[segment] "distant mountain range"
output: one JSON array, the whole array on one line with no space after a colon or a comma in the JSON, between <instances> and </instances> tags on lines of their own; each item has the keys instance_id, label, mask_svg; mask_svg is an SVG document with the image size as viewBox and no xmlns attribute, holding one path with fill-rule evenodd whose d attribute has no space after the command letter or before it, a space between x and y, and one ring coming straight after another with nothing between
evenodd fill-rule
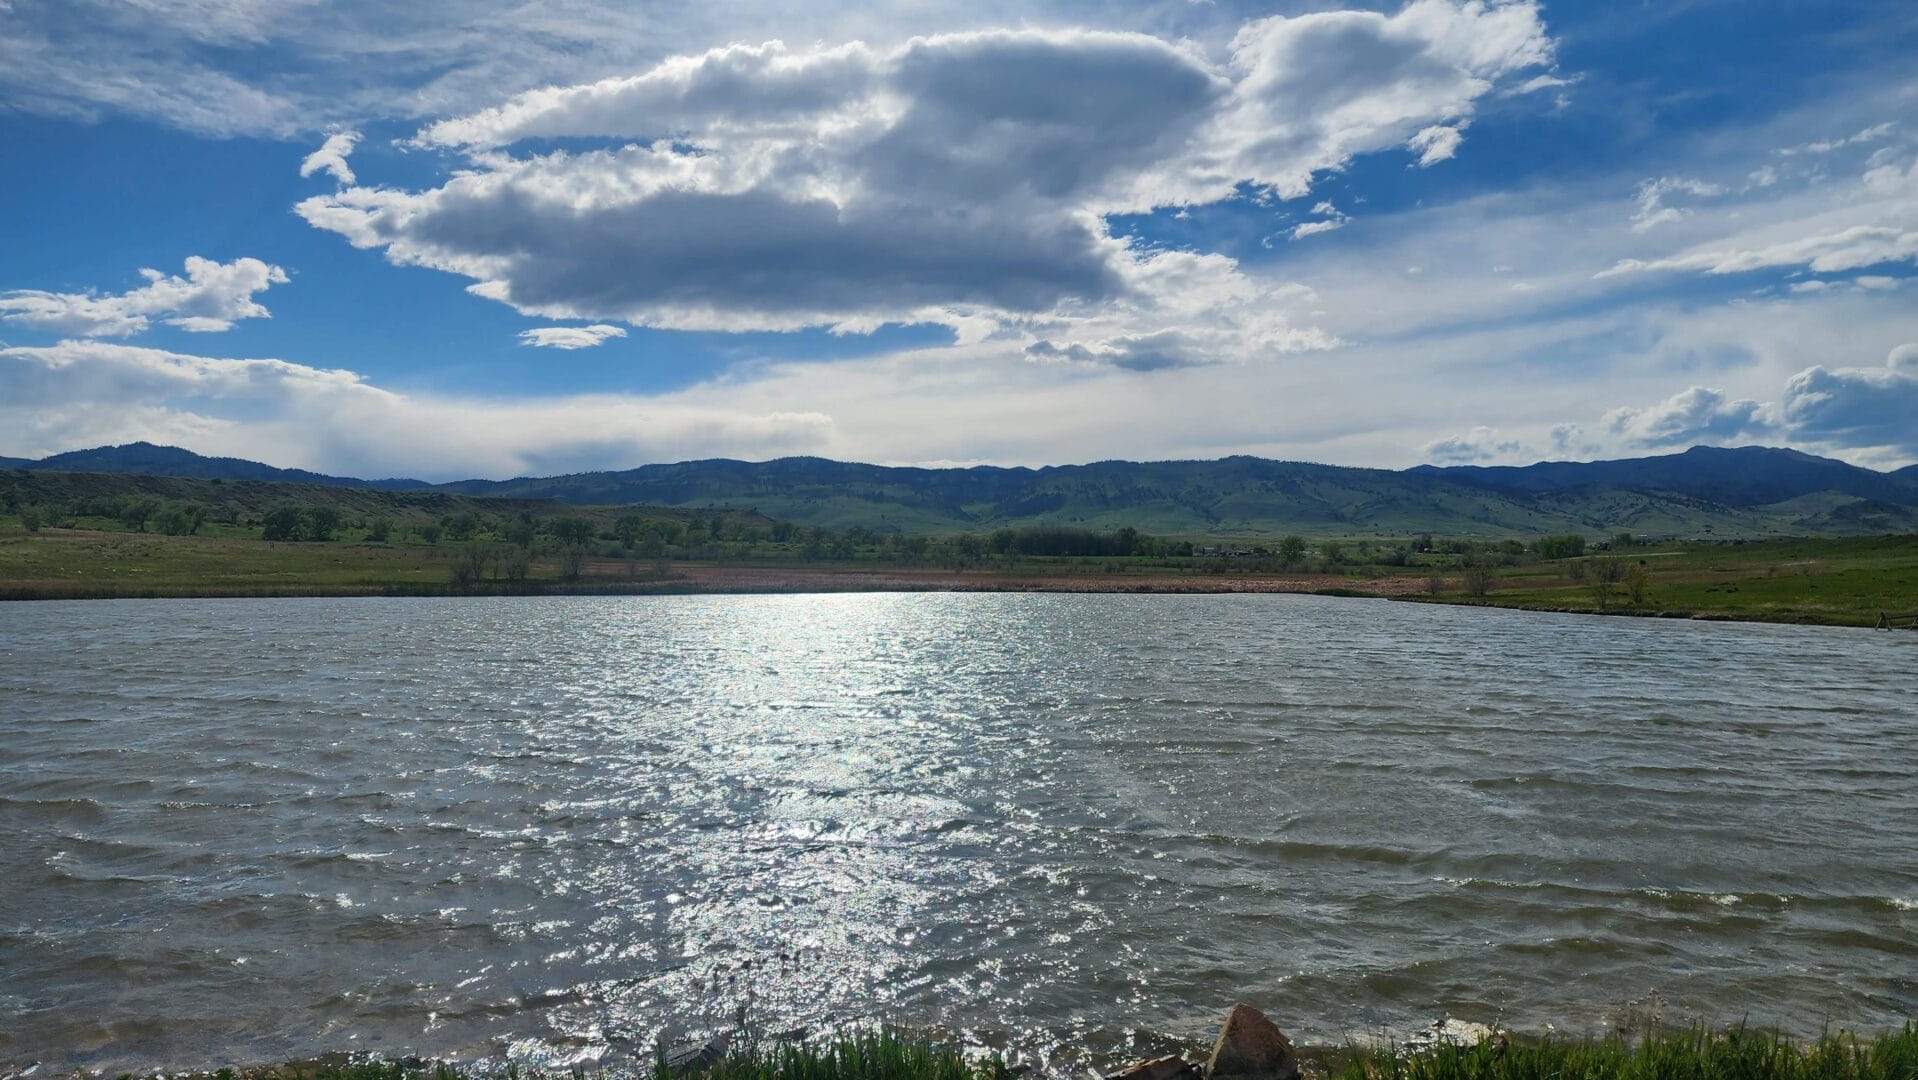
<instances>
[{"instance_id":1,"label":"distant mountain range","mask_svg":"<svg viewBox=\"0 0 1918 1080\"><path fill-rule=\"evenodd\" d=\"M912 532L972 531L1006 526L1068 524L1107 529L1128 526L1163 535L1257 536L1293 532L1321 535L1401 534L1422 531L1454 535L1500 536L1625 530L1651 535L1867 534L1918 531L1918 465L1887 474L1787 449L1698 447L1673 455L1594 462L1548 462L1524 467L1426 466L1396 471L1234 457L1211 461L1111 462L1038 468L902 468L793 457L758 463L719 459L540 478L431 484L405 479L361 481L138 443L61 454L34 462L0 458L0 467L274 481L395 491L420 490L590 505L640 504L686 508L746 509L807 524Z\"/></svg>"},{"instance_id":2,"label":"distant mountain range","mask_svg":"<svg viewBox=\"0 0 1918 1080\"><path fill-rule=\"evenodd\" d=\"M74 472L93 472L186 477L191 478L268 481L396 491L428 489L434 486L424 481L403 478L372 480L333 476L297 469L286 469L238 458L204 456L181 448L138 442L122 445L72 451L34 460L0 457L0 468Z\"/></svg>"},{"instance_id":3,"label":"distant mountain range","mask_svg":"<svg viewBox=\"0 0 1918 1080\"><path fill-rule=\"evenodd\" d=\"M1882 473L1788 449L1753 447L1727 449L1698 446L1676 455L1588 462L1543 462L1528 466L1419 466L1408 472L1439 475L1497 490L1517 492L1556 491L1595 486L1683 494L1732 506L1760 506L1819 492L1836 492L1863 498L1909 503L1918 495L1918 465L1894 473Z\"/></svg>"}]
</instances>

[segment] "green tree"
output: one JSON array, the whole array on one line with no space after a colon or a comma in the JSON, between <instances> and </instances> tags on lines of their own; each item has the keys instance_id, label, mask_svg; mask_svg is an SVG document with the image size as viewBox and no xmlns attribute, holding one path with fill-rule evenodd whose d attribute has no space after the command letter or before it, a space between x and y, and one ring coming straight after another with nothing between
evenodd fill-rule
<instances>
[{"instance_id":1,"label":"green tree","mask_svg":"<svg viewBox=\"0 0 1918 1080\"><path fill-rule=\"evenodd\" d=\"M428 545L437 545L441 538L443 531L441 526L436 522L429 522L418 526L415 530L418 536Z\"/></svg>"},{"instance_id":2,"label":"green tree","mask_svg":"<svg viewBox=\"0 0 1918 1080\"><path fill-rule=\"evenodd\" d=\"M1334 541L1328 541L1322 545L1321 550L1327 563L1335 565L1343 562L1344 551L1342 545Z\"/></svg>"},{"instance_id":3,"label":"green tree","mask_svg":"<svg viewBox=\"0 0 1918 1080\"><path fill-rule=\"evenodd\" d=\"M537 524L529 513L522 512L507 525L504 535L510 544L531 550L537 533Z\"/></svg>"},{"instance_id":4,"label":"green tree","mask_svg":"<svg viewBox=\"0 0 1918 1080\"><path fill-rule=\"evenodd\" d=\"M562 544L583 546L594 538L595 530L592 520L583 517L567 516L554 519L549 526L552 533Z\"/></svg>"},{"instance_id":5,"label":"green tree","mask_svg":"<svg viewBox=\"0 0 1918 1080\"><path fill-rule=\"evenodd\" d=\"M502 574L510 582L517 584L525 582L530 575L531 561L530 546L510 545L501 560Z\"/></svg>"},{"instance_id":6,"label":"green tree","mask_svg":"<svg viewBox=\"0 0 1918 1080\"><path fill-rule=\"evenodd\" d=\"M41 507L34 505L22 505L18 511L22 526L29 532L37 532L44 526L46 519L45 511Z\"/></svg>"},{"instance_id":7,"label":"green tree","mask_svg":"<svg viewBox=\"0 0 1918 1080\"><path fill-rule=\"evenodd\" d=\"M196 534L208 515L208 508L203 504L195 502L165 504L152 519L154 527L165 534L175 536Z\"/></svg>"},{"instance_id":8,"label":"green tree","mask_svg":"<svg viewBox=\"0 0 1918 1080\"><path fill-rule=\"evenodd\" d=\"M1485 597L1491 590L1495 575L1489 564L1482 558L1467 559L1461 577L1461 584L1468 594L1475 597Z\"/></svg>"},{"instance_id":9,"label":"green tree","mask_svg":"<svg viewBox=\"0 0 1918 1080\"><path fill-rule=\"evenodd\" d=\"M485 544L470 542L463 545L455 554L451 568L451 583L456 591L471 592L485 579L489 567L493 561L493 553Z\"/></svg>"},{"instance_id":10,"label":"green tree","mask_svg":"<svg viewBox=\"0 0 1918 1080\"><path fill-rule=\"evenodd\" d=\"M152 522L157 530L169 536L179 536L189 534L194 527L190 514L178 504L164 506L153 518Z\"/></svg>"},{"instance_id":11,"label":"green tree","mask_svg":"<svg viewBox=\"0 0 1918 1080\"><path fill-rule=\"evenodd\" d=\"M1288 567L1294 566L1302 560L1305 552L1306 546L1304 539L1296 535L1288 535L1281 539L1278 550L1278 556L1281 563Z\"/></svg>"},{"instance_id":12,"label":"green tree","mask_svg":"<svg viewBox=\"0 0 1918 1080\"><path fill-rule=\"evenodd\" d=\"M667 552L668 538L672 533L672 523L661 521L648 521L640 533L635 549L637 555L651 559L663 559Z\"/></svg>"},{"instance_id":13,"label":"green tree","mask_svg":"<svg viewBox=\"0 0 1918 1080\"><path fill-rule=\"evenodd\" d=\"M1625 566L1616 558L1599 558L1591 561L1587 574L1595 605L1600 612L1607 610L1618 584L1624 576Z\"/></svg>"},{"instance_id":14,"label":"green tree","mask_svg":"<svg viewBox=\"0 0 1918 1080\"><path fill-rule=\"evenodd\" d=\"M1542 537L1535 541L1533 547L1541 559L1564 559L1581 557L1585 553L1586 541L1584 535L1574 534Z\"/></svg>"},{"instance_id":15,"label":"green tree","mask_svg":"<svg viewBox=\"0 0 1918 1080\"><path fill-rule=\"evenodd\" d=\"M270 541L296 541L303 537L305 524L304 517L297 507L279 507L267 512L262 519L262 539Z\"/></svg>"},{"instance_id":16,"label":"green tree","mask_svg":"<svg viewBox=\"0 0 1918 1080\"><path fill-rule=\"evenodd\" d=\"M986 538L973 534L961 534L948 539L949 558L955 567L964 567L974 563L984 556L988 546Z\"/></svg>"},{"instance_id":17,"label":"green tree","mask_svg":"<svg viewBox=\"0 0 1918 1080\"><path fill-rule=\"evenodd\" d=\"M329 506L316 506L307 508L304 513L305 521L305 538L314 541L331 541L343 523L343 515L337 508Z\"/></svg>"},{"instance_id":18,"label":"green tree","mask_svg":"<svg viewBox=\"0 0 1918 1080\"><path fill-rule=\"evenodd\" d=\"M393 524L391 519L386 517L377 517L369 521L367 526L368 532L367 540L384 544L389 538Z\"/></svg>"},{"instance_id":19,"label":"green tree","mask_svg":"<svg viewBox=\"0 0 1918 1080\"><path fill-rule=\"evenodd\" d=\"M1646 562L1641 559L1631 564L1625 571L1623 580L1633 605L1638 606L1645 604L1649 582L1649 568Z\"/></svg>"},{"instance_id":20,"label":"green tree","mask_svg":"<svg viewBox=\"0 0 1918 1080\"><path fill-rule=\"evenodd\" d=\"M616 519L614 530L615 536L623 548L629 550L633 549L641 538L647 531L648 519L635 514L625 514Z\"/></svg>"},{"instance_id":21,"label":"green tree","mask_svg":"<svg viewBox=\"0 0 1918 1080\"><path fill-rule=\"evenodd\" d=\"M125 527L131 531L144 531L147 521L162 509L159 500L153 497L143 496L127 500L121 507L120 518Z\"/></svg>"},{"instance_id":22,"label":"green tree","mask_svg":"<svg viewBox=\"0 0 1918 1080\"><path fill-rule=\"evenodd\" d=\"M477 532L480 524L477 516L469 511L442 516L441 523L447 537L455 541L464 542L472 539Z\"/></svg>"}]
</instances>

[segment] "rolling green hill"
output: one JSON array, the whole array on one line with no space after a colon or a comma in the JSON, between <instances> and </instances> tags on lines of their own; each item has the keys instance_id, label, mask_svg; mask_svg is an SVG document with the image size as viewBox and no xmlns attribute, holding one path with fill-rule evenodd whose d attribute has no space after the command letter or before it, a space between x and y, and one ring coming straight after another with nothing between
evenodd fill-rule
<instances>
[{"instance_id":1,"label":"rolling green hill","mask_svg":"<svg viewBox=\"0 0 1918 1080\"><path fill-rule=\"evenodd\" d=\"M431 486L411 481L358 481L135 444L57 456L4 476L43 477L73 466L145 474L169 468L188 476L301 481L367 492L414 485L406 499L486 498L512 500L519 507L636 505L747 512L809 525L906 533L956 533L1035 525L1071 525L1103 530L1126 527L1170 537L1383 536L1425 532L1462 537L1507 537L1576 532L1592 536L1624 531L1653 536L1734 538L1782 535L1865 535L1918 531L1918 470L1884 473L1784 449L1697 447L1680 454L1605 462L1553 462L1524 467L1430 467L1393 471L1238 457L1210 461L1110 462L1038 468L910 468L792 457L759 463L717 459L552 477L462 481Z\"/></svg>"},{"instance_id":2,"label":"rolling green hill","mask_svg":"<svg viewBox=\"0 0 1918 1080\"><path fill-rule=\"evenodd\" d=\"M1159 535L1257 537L1293 532L1331 537L1429 532L1461 536L1503 536L1571 532L1599 534L1623 530L1656 535L1740 537L1768 535L1894 532L1918 528L1915 508L1842 494L1806 506L1730 505L1682 493L1587 486L1530 491L1503 490L1421 471L1398 472L1235 457L1216 461L1113 462L1035 469L1014 468L926 469L877 467L798 457L756 464L721 460L650 466L628 471L497 482L471 481L442 486L463 493L558 499L582 503L623 502L709 508L750 508L773 517L839 528L860 525L885 531L968 531L1039 524L1077 525L1100 529L1128 526Z\"/></svg>"},{"instance_id":3,"label":"rolling green hill","mask_svg":"<svg viewBox=\"0 0 1918 1080\"><path fill-rule=\"evenodd\" d=\"M1777 503L1815 493L1828 492L1910 506L1918 503L1918 466L1887 474L1789 449L1751 446L1735 448L1697 446L1681 453L1643 458L1585 462L1543 462L1528 466L1422 466L1407 471L1498 490L1518 492L1556 491L1592 487L1661 492L1685 495L1731 506L1757 506Z\"/></svg>"},{"instance_id":4,"label":"rolling green hill","mask_svg":"<svg viewBox=\"0 0 1918 1080\"><path fill-rule=\"evenodd\" d=\"M262 516L279 507L332 507L351 522L385 518L401 529L436 521L450 515L471 514L486 520L506 520L526 515L538 523L554 517L586 517L604 531L619 514L639 512L655 520L681 520L712 516L701 511L659 507L580 507L551 500L480 497L430 490L395 492L365 488L279 482L128 474L0 469L0 506L10 512L21 505L53 508L65 515L83 518L111 516L110 506L143 497L169 502L192 503L205 507L207 519L215 523L256 524ZM723 516L754 525L771 524L762 516L740 511L723 511Z\"/></svg>"},{"instance_id":5,"label":"rolling green hill","mask_svg":"<svg viewBox=\"0 0 1918 1080\"><path fill-rule=\"evenodd\" d=\"M137 442L118 446L72 451L36 460L0 458L0 467L44 471L126 474L236 480L272 481L387 490L410 490L431 487L426 482L407 478L368 480L327 475L299 469L285 469L243 459L224 457L208 457L176 447Z\"/></svg>"}]
</instances>

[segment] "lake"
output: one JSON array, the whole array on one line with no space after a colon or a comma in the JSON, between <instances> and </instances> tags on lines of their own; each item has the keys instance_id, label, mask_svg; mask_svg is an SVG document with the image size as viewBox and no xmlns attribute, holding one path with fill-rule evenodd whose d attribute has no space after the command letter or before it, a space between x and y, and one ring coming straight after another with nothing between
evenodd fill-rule
<instances>
[{"instance_id":1,"label":"lake","mask_svg":"<svg viewBox=\"0 0 1918 1080\"><path fill-rule=\"evenodd\" d=\"M868 594L747 597L139 601L0 605L0 1064L111 1070L281 1060L337 1049L616 1063L744 1016L764 1032L896 1020L1019 1051L1048 1067L1203 1036L1234 1000L1251 1000L1304 1042L1419 1029L1442 1017L1589 1033L1644 1015L1875 1031L1918 1011L1918 634L1565 616L1314 597Z\"/></svg>"}]
</instances>

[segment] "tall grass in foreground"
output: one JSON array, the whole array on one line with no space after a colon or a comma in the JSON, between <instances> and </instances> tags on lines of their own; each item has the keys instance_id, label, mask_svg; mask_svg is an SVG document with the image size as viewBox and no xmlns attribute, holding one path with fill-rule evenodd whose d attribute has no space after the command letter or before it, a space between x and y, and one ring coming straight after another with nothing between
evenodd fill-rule
<instances>
[{"instance_id":1,"label":"tall grass in foreground","mask_svg":"<svg viewBox=\"0 0 1918 1080\"><path fill-rule=\"evenodd\" d=\"M1330 1067L1330 1080L1918 1080L1918 1025L1908 1024L1900 1031L1862 1039L1849 1034L1828 1035L1812 1043L1798 1043L1774 1032L1736 1028L1719 1033L1702 1028L1651 1034L1634 1043L1621 1038L1581 1041L1490 1039L1476 1046L1442 1045L1410 1051L1355 1049Z\"/></svg>"},{"instance_id":2,"label":"tall grass in foreground","mask_svg":"<svg viewBox=\"0 0 1918 1080\"><path fill-rule=\"evenodd\" d=\"M958 1047L885 1029L847 1034L815 1042L778 1042L733 1048L707 1069L671 1068L661 1060L626 1068L608 1067L551 1072L508 1065L491 1071L450 1064L374 1060L286 1065L254 1070L219 1070L214 1080L482 1080L598 1080L616 1076L650 1080L862 1080L1010 1080L1015 1074L997 1057L971 1061Z\"/></svg>"},{"instance_id":3,"label":"tall grass in foreground","mask_svg":"<svg viewBox=\"0 0 1918 1080\"><path fill-rule=\"evenodd\" d=\"M1439 1045L1412 1049L1352 1047L1319 1056L1307 1053L1306 1074L1312 1080L1918 1080L1918 1023L1868 1039L1846 1034L1830 1035L1813 1042L1798 1042L1773 1032L1736 1028L1720 1033L1700 1028L1649 1035L1636 1042L1617 1037L1595 1040L1489 1040L1476 1046ZM707 1080L1010 1080L1015 1074L999 1058L970 1059L956 1047L889 1031L848 1034L828 1041L750 1046L729 1051L704 1073L671 1069L660 1062L631 1069L571 1070L571 1080L623 1075L653 1080L684 1080L697 1074ZM567 1078L567 1073L541 1073L509 1066L489 1072L436 1062L423 1067L400 1062L364 1061L341 1064L290 1065L240 1072L220 1070L216 1080L448 1080Z\"/></svg>"},{"instance_id":4,"label":"tall grass in foreground","mask_svg":"<svg viewBox=\"0 0 1918 1080\"><path fill-rule=\"evenodd\" d=\"M781 1043L765 1053L748 1049L730 1054L709 1073L712 1080L1006 1080L1011 1075L999 1057L970 1063L955 1046L910 1038L883 1029L878 1032L851 1034L821 1044ZM672 1073L661 1067L661 1080Z\"/></svg>"}]
</instances>

